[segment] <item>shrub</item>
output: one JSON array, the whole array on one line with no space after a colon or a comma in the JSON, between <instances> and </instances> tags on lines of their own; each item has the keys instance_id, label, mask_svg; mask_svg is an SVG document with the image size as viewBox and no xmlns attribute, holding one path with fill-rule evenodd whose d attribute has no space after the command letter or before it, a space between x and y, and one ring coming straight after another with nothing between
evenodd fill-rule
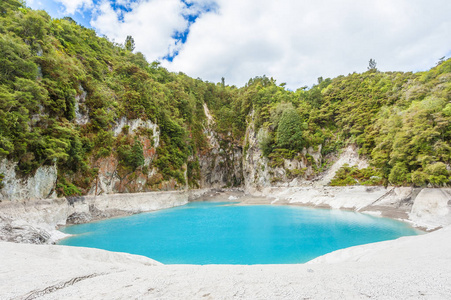
<instances>
[{"instance_id":1,"label":"shrub","mask_svg":"<svg viewBox=\"0 0 451 300\"><path fill-rule=\"evenodd\" d=\"M330 183L331 186L337 186L360 185L381 185L383 182L383 180L379 173L373 168L371 167L360 169L356 166L352 166L350 167L347 163L338 170L333 178Z\"/></svg>"},{"instance_id":2,"label":"shrub","mask_svg":"<svg viewBox=\"0 0 451 300\"><path fill-rule=\"evenodd\" d=\"M60 196L72 196L81 195L82 193L80 189L73 184L68 182L67 181L65 178L58 178L58 182L56 186L56 191L59 197Z\"/></svg>"},{"instance_id":3,"label":"shrub","mask_svg":"<svg viewBox=\"0 0 451 300\"><path fill-rule=\"evenodd\" d=\"M286 170L286 174L288 178L292 179L298 177L302 177L305 173L307 169L308 168L301 168L303 169L298 169Z\"/></svg>"},{"instance_id":4,"label":"shrub","mask_svg":"<svg viewBox=\"0 0 451 300\"><path fill-rule=\"evenodd\" d=\"M3 180L5 176L3 173L2 173L0 173L0 191L4 186Z\"/></svg>"},{"instance_id":5,"label":"shrub","mask_svg":"<svg viewBox=\"0 0 451 300\"><path fill-rule=\"evenodd\" d=\"M257 139L259 143L259 145L262 151L264 156L268 157L272 150L273 139L271 133L268 129L264 128L260 128L257 135Z\"/></svg>"},{"instance_id":6,"label":"shrub","mask_svg":"<svg viewBox=\"0 0 451 300\"><path fill-rule=\"evenodd\" d=\"M419 170L417 170L412 173L412 183L417 186L424 186L427 184L428 180L428 175L425 173Z\"/></svg>"},{"instance_id":7,"label":"shrub","mask_svg":"<svg viewBox=\"0 0 451 300\"><path fill-rule=\"evenodd\" d=\"M436 162L436 163L429 165L425 168L425 172L428 176L428 180L432 185L437 186L442 186L450 182L449 175L449 173L447 169L445 164L442 162Z\"/></svg>"},{"instance_id":8,"label":"shrub","mask_svg":"<svg viewBox=\"0 0 451 300\"><path fill-rule=\"evenodd\" d=\"M397 162L393 168L392 168L388 178L389 182L393 184L403 184L407 183L411 181L411 175L408 170L408 169L404 163L398 162L398 164Z\"/></svg>"},{"instance_id":9,"label":"shrub","mask_svg":"<svg viewBox=\"0 0 451 300\"><path fill-rule=\"evenodd\" d=\"M194 161L189 161L187 165L187 171L188 183L190 187L198 188L200 187L198 182L201 178L200 165L198 160L197 159Z\"/></svg>"}]
</instances>

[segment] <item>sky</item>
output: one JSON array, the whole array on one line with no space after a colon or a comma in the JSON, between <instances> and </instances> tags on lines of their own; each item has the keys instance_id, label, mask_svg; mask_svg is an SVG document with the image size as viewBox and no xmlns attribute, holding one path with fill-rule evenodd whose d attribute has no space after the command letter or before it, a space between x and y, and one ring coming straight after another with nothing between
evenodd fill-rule
<instances>
[{"instance_id":1,"label":"sky","mask_svg":"<svg viewBox=\"0 0 451 300\"><path fill-rule=\"evenodd\" d=\"M124 43L126 36L130 35L135 39L136 51L142 52L149 62L157 60L170 71L182 72L192 77L219 83L224 76L226 84L241 87L251 78L264 75L275 78L279 84L286 83L286 87L292 90L305 86L309 87L317 82L318 77L334 77L367 70L369 59L377 61L377 68L382 71L423 71L432 67L444 56L448 59L451 55L451 1L446 0L242 0L25 0L28 6L35 9L44 9L54 18L69 16L85 27L93 28L100 37L104 35L118 43Z\"/></svg>"}]
</instances>

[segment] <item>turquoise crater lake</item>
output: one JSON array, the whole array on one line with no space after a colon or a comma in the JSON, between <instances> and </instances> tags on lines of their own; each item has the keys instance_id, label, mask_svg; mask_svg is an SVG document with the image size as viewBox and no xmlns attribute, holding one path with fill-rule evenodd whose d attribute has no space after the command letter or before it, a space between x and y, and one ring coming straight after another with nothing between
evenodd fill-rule
<instances>
[{"instance_id":1,"label":"turquoise crater lake","mask_svg":"<svg viewBox=\"0 0 451 300\"><path fill-rule=\"evenodd\" d=\"M65 227L61 231L75 235L60 241L61 245L90 247L142 255L146 256L166 264L280 264L303 263L324 254L347 247L397 238L402 236L415 235L419 232L403 222L346 211L308 208L288 206L254 205L246 206L214 202L194 202L184 206L121 218L117 218L91 223Z\"/></svg>"}]
</instances>

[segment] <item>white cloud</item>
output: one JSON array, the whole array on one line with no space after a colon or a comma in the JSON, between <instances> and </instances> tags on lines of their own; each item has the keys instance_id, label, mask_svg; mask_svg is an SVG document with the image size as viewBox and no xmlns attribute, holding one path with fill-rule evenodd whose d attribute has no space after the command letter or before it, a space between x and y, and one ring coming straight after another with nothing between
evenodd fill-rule
<instances>
[{"instance_id":1,"label":"white cloud","mask_svg":"<svg viewBox=\"0 0 451 300\"><path fill-rule=\"evenodd\" d=\"M276 1L265 0L253 1L231 0L218 0L219 10L217 14L205 14L192 25L188 39L174 61L163 64L171 70L182 71L194 77L200 77L206 80L217 82L224 76L227 83L242 86L249 78L260 75L272 76L280 82L287 82L289 87L293 89L305 85L314 84L318 76L331 77L348 73L365 71L370 58L376 59L380 70L410 70L427 69L450 50L451 22L449 15L451 5L449 1L393 0L293 1L286 0Z\"/></svg>"},{"instance_id":2,"label":"white cloud","mask_svg":"<svg viewBox=\"0 0 451 300\"><path fill-rule=\"evenodd\" d=\"M140 1L130 5L132 11L128 12L115 11L108 1L103 1L98 8L95 18L91 21L91 25L96 28L99 33L104 34L119 43L123 43L127 35L132 35L135 41L136 50L143 52L150 61L163 57L170 51L174 51L178 46L175 44L176 40L172 37L175 32L179 31L183 31L187 28L188 23L183 16L185 5L178 0L153 0L149 1ZM121 13L123 18L119 18Z\"/></svg>"},{"instance_id":3,"label":"white cloud","mask_svg":"<svg viewBox=\"0 0 451 300\"><path fill-rule=\"evenodd\" d=\"M199 77L205 80L217 82L224 76L227 84L244 85L251 77L265 75L274 77L279 83L286 82L291 89L315 83L318 76L332 77L342 74L365 71L370 58L375 58L380 70L424 70L434 65L437 60L451 50L449 39L451 35L451 0L319 0L315 1L305 0L216 0L187 0L193 5L189 8L179 0L141 0L130 5L131 12L114 11L108 1L104 0L98 5L91 24L100 33L122 43L127 35L132 35L136 43L136 50L144 53L149 61L160 59L169 53L180 51L172 62L163 61L163 65L174 71L181 71L193 77ZM213 12L203 13L190 28L190 33L185 44L177 44L173 36L175 32L184 32L188 27L188 22L183 16L204 12L216 2L216 8ZM91 0L73 1L73 7L81 7L75 3L87 3Z\"/></svg>"},{"instance_id":4,"label":"white cloud","mask_svg":"<svg viewBox=\"0 0 451 300\"><path fill-rule=\"evenodd\" d=\"M83 9L88 9L93 7L93 1L91 0L56 0L56 2L58 2L64 5L66 14L73 14L77 11Z\"/></svg>"}]
</instances>

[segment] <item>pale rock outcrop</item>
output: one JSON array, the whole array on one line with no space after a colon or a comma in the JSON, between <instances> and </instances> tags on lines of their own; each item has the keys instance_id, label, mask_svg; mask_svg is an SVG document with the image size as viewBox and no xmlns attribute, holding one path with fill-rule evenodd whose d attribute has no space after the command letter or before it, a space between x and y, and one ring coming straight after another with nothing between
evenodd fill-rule
<instances>
[{"instance_id":1,"label":"pale rock outcrop","mask_svg":"<svg viewBox=\"0 0 451 300\"><path fill-rule=\"evenodd\" d=\"M87 124L90 120L85 103L87 95L87 93L84 89L80 83L79 87L79 91L80 89L81 93L76 95L75 98L75 108L74 106L75 114L75 123L79 125L83 125Z\"/></svg>"},{"instance_id":2,"label":"pale rock outcrop","mask_svg":"<svg viewBox=\"0 0 451 300\"><path fill-rule=\"evenodd\" d=\"M122 118L118 120L116 125L114 126L112 130L115 137L117 137L122 131L125 126L129 126L128 132L131 133L135 132L140 128L151 130L153 131L153 145L156 149L159 145L160 139L160 133L158 125L154 123L150 120L145 121L141 119L135 119L129 120L125 117L122 117Z\"/></svg>"},{"instance_id":3,"label":"pale rock outcrop","mask_svg":"<svg viewBox=\"0 0 451 300\"><path fill-rule=\"evenodd\" d=\"M118 171L119 162L116 155L112 154L108 157L104 157L93 160L91 164L95 167L99 169L98 179L94 181L87 195L123 193L148 192L152 190L152 187L148 186L148 182L153 176L157 174L157 170L151 165L156 156L156 149L160 143L160 133L158 125L149 120L135 119L130 120L124 117L118 120L116 125L112 129L114 136L119 136L127 125L129 134L138 134L140 130L148 130L152 132L151 136L144 135L140 136L140 140L143 146L144 165L147 169L146 173L140 171L135 174L121 174ZM175 180L170 180L161 184L160 189L165 190L175 190L177 185Z\"/></svg>"},{"instance_id":4,"label":"pale rock outcrop","mask_svg":"<svg viewBox=\"0 0 451 300\"><path fill-rule=\"evenodd\" d=\"M20 178L16 173L17 162L14 162L4 159L0 163L0 174L4 175L3 183L4 187L0 191L0 201L4 201L11 200L9 201L27 200L51 198L55 197L54 190L57 178L57 169L55 165L51 166L42 166L37 169L34 174L25 178Z\"/></svg>"},{"instance_id":5,"label":"pale rock outcrop","mask_svg":"<svg viewBox=\"0 0 451 300\"><path fill-rule=\"evenodd\" d=\"M56 230L58 226L65 225L67 217L72 213L73 208L68 205L66 199L58 198L60 199L51 199L28 201L4 202L0 203L0 240L4 240L9 241L25 243L52 243L66 235Z\"/></svg>"},{"instance_id":6,"label":"pale rock outcrop","mask_svg":"<svg viewBox=\"0 0 451 300\"><path fill-rule=\"evenodd\" d=\"M451 224L451 188L426 188L421 190L415 199L410 215L410 219L418 225L428 228L443 226L443 224Z\"/></svg>"},{"instance_id":7,"label":"pale rock outcrop","mask_svg":"<svg viewBox=\"0 0 451 300\"><path fill-rule=\"evenodd\" d=\"M99 210L107 212L113 210L113 211L118 210L126 211L134 214L147 211L151 211L183 205L188 203L189 196L189 192L170 191L172 192L157 192L143 193L121 194L103 195L95 197L94 196L80 197L78 199L79 201L75 201L73 205L77 210L84 211L88 208L89 210L89 205L94 205Z\"/></svg>"},{"instance_id":8,"label":"pale rock outcrop","mask_svg":"<svg viewBox=\"0 0 451 300\"><path fill-rule=\"evenodd\" d=\"M424 189L408 187L374 187L362 186L332 187L328 186L318 187L312 187L290 187L286 188L276 187L271 187L263 189L253 195L260 196L264 196L275 199L270 203L275 204L294 204L337 209L346 209L408 221L419 227L430 230L451 225L451 188Z\"/></svg>"},{"instance_id":9,"label":"pale rock outcrop","mask_svg":"<svg viewBox=\"0 0 451 300\"><path fill-rule=\"evenodd\" d=\"M153 131L151 145L145 145L144 144L145 148L151 149L151 148L155 149L159 147L160 141L160 133L159 126L155 123L150 120L145 121L141 119L135 119L129 120L123 116L121 119L119 119L116 125L112 130L115 137L117 137L122 131L125 126L129 126L128 131L130 133L136 133L140 129L144 129ZM151 153L144 153L145 159L144 165L149 165L152 161L155 155L154 151Z\"/></svg>"},{"instance_id":10,"label":"pale rock outcrop","mask_svg":"<svg viewBox=\"0 0 451 300\"><path fill-rule=\"evenodd\" d=\"M359 156L357 149L355 145L349 145L341 151L343 151L338 158L328 170L321 176L319 180L315 182L315 185L323 186L328 185L337 172L343 165L347 164L350 166L357 166L359 169L368 167L369 165L367 161Z\"/></svg>"},{"instance_id":11,"label":"pale rock outcrop","mask_svg":"<svg viewBox=\"0 0 451 300\"><path fill-rule=\"evenodd\" d=\"M300 204L327 207L338 209L342 208L349 209L358 210L370 205L386 194L387 190L383 187L350 186L348 187L324 187L320 188L310 187L274 188L266 189L262 193L274 198L287 201L294 204Z\"/></svg>"},{"instance_id":12,"label":"pale rock outcrop","mask_svg":"<svg viewBox=\"0 0 451 300\"><path fill-rule=\"evenodd\" d=\"M245 149L243 157L243 167L244 187L246 193L253 194L264 188L271 186L268 164L268 158L264 157L258 143L257 134L255 128L254 113L252 110L251 115L252 119L246 129L244 144L245 145Z\"/></svg>"}]
</instances>

